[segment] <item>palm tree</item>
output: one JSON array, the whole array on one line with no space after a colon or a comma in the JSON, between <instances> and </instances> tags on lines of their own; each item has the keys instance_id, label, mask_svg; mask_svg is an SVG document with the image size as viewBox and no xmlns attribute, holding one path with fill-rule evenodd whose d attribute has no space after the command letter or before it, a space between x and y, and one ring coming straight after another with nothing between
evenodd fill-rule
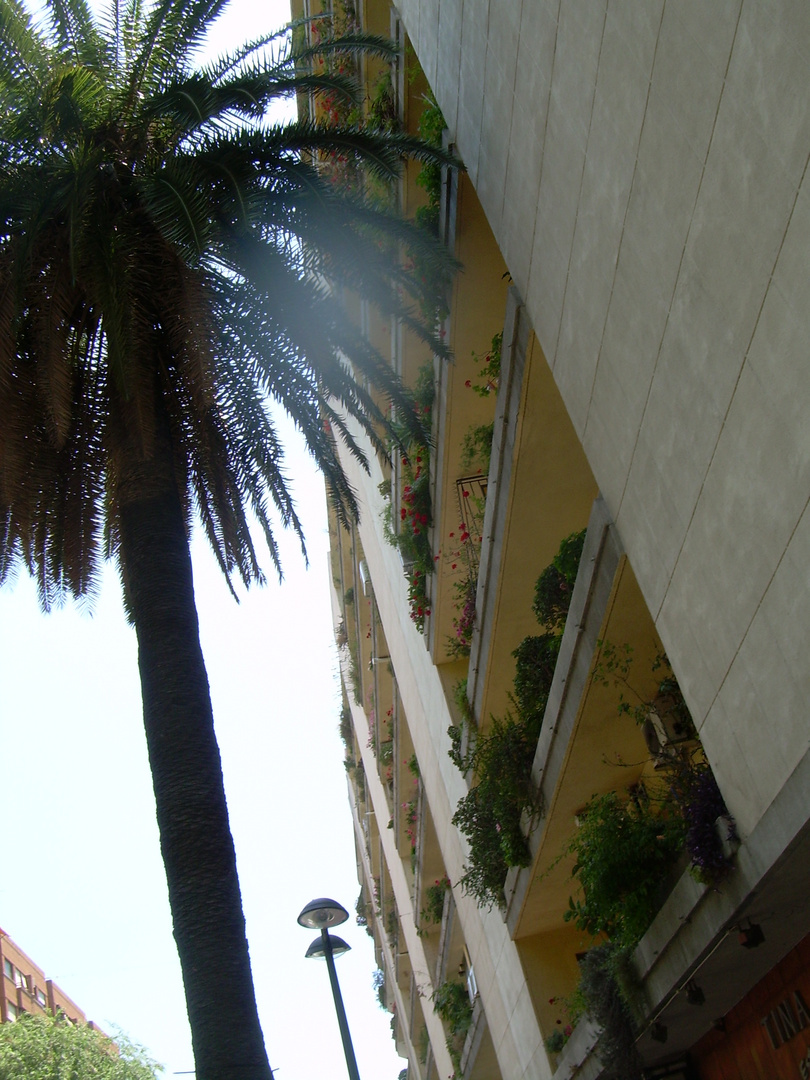
<instances>
[{"instance_id":1,"label":"palm tree","mask_svg":"<svg viewBox=\"0 0 810 1080\"><path fill-rule=\"evenodd\" d=\"M95 22L85 0L49 0L45 26L35 25L20 0L0 0L0 581L21 561L37 579L42 604L92 593L104 558L116 559L138 642L144 721L175 935L183 974L198 1080L252 1080L271 1076L257 1015L233 848L195 607L188 539L192 517L199 518L226 577L248 584L263 579L250 525L257 522L280 573L273 523L293 528L303 541L269 404L276 401L294 418L344 520L358 512L334 445L335 432L363 460L349 423L383 448L391 405L416 428L406 392L339 303L335 283L403 320L437 350L440 345L411 312L420 290L394 253L395 244L437 258L428 238L361 194L329 183L315 167L320 155L337 153L390 180L405 155L436 161L436 152L404 136L301 120L276 127L263 119L273 100L297 91L353 97L352 77L293 55L287 36L258 40L213 64L195 67L194 53L228 0L113 0L105 19ZM354 35L318 48L391 54L386 42Z\"/></svg>"}]
</instances>

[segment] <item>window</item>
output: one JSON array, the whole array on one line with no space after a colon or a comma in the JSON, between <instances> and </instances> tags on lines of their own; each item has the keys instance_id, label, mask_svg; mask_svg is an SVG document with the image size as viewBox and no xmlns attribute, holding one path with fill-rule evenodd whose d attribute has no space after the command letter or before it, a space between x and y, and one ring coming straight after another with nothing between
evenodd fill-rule
<instances>
[{"instance_id":1,"label":"window","mask_svg":"<svg viewBox=\"0 0 810 1080\"><path fill-rule=\"evenodd\" d=\"M44 1008L47 1003L45 994L43 990L39 987L34 987L34 995L38 1003Z\"/></svg>"},{"instance_id":2,"label":"window","mask_svg":"<svg viewBox=\"0 0 810 1080\"><path fill-rule=\"evenodd\" d=\"M17 1019L17 1009L15 1005L10 1002L6 1002L7 1018L10 1023Z\"/></svg>"},{"instance_id":3,"label":"window","mask_svg":"<svg viewBox=\"0 0 810 1080\"><path fill-rule=\"evenodd\" d=\"M23 972L18 969L15 969L15 983L17 987L28 991L28 977Z\"/></svg>"},{"instance_id":4,"label":"window","mask_svg":"<svg viewBox=\"0 0 810 1080\"><path fill-rule=\"evenodd\" d=\"M14 967L12 963L8 959L4 958L4 973L6 977L13 981L14 977Z\"/></svg>"}]
</instances>

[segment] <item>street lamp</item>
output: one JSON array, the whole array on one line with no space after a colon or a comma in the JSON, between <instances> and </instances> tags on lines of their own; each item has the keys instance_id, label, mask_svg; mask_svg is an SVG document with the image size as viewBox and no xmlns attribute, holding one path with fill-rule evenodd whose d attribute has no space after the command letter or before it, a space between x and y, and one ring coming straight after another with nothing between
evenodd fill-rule
<instances>
[{"instance_id":1,"label":"street lamp","mask_svg":"<svg viewBox=\"0 0 810 1080\"><path fill-rule=\"evenodd\" d=\"M341 938L329 935L328 928L344 923L349 916L345 908L333 900L326 898L318 898L306 905L298 917L298 922L301 926L320 930L321 936L312 942L306 952L306 957L324 958L327 963L332 991L350 1080L360 1080L357 1065L334 964L334 956L342 954L350 950L350 946Z\"/></svg>"}]
</instances>

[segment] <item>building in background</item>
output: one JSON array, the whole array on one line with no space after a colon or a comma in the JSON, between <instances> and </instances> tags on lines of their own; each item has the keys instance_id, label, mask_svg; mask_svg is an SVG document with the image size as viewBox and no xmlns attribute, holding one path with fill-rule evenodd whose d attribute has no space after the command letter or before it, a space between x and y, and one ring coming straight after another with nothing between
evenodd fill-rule
<instances>
[{"instance_id":1,"label":"building in background","mask_svg":"<svg viewBox=\"0 0 810 1080\"><path fill-rule=\"evenodd\" d=\"M405 60L390 69L366 64L367 116L415 129L435 130L438 109L466 173L431 178L410 165L398 195L406 213L432 203L442 236L463 264L443 317L456 363L440 367L403 333L368 316L369 331L431 414L433 440L365 473L344 455L365 512L352 533L331 522L335 618L346 698L342 725L362 887L358 913L374 935L395 1037L413 1078L596 1078L610 1061L621 1076L732 1078L808 1076L810 1067L808 851L810 803L810 363L810 15L797 0L714 4L457 0L365 0L355 9L334 0L334 20L399 37Z\"/></svg>"},{"instance_id":2,"label":"building in background","mask_svg":"<svg viewBox=\"0 0 810 1080\"><path fill-rule=\"evenodd\" d=\"M46 977L42 969L22 951L4 931L0 929L0 964L3 973L0 982L0 1023L16 1021L22 1014L44 1015L47 1011L55 1015L60 1013L73 1023L88 1023L84 1012L51 980Z\"/></svg>"}]
</instances>

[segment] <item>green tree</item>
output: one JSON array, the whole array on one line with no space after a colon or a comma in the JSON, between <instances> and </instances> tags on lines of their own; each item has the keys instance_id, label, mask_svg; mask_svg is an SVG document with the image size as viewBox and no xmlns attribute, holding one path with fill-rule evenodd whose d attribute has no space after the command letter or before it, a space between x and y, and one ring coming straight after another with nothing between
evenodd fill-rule
<instances>
[{"instance_id":1,"label":"green tree","mask_svg":"<svg viewBox=\"0 0 810 1080\"><path fill-rule=\"evenodd\" d=\"M35 576L45 608L65 595L92 596L104 557L116 559L137 638L146 736L174 929L183 974L198 1080L266 1080L271 1075L257 1013L219 755L195 609L188 537L193 517L199 518L226 578L249 584L263 579L249 524L257 521L279 573L274 522L301 533L270 405L275 401L293 417L344 521L357 513L354 496L339 463L335 435L365 462L347 424L363 429L380 451L390 436L389 405L422 436L419 421L390 368L351 320L333 285L366 297L384 313L398 316L440 353L442 344L411 313L425 297L395 249L441 261L434 241L364 196L362 186L331 184L316 166L324 154L346 158L390 182L406 155L437 161L442 153L406 136L306 120L276 126L265 119L273 100L296 92L358 99L358 89L337 64L316 65L306 47L293 56L290 34L263 39L202 68L195 60L199 45L228 0L114 0L103 19L95 21L85 0L48 0L44 27L36 26L20 0L0 0L0 582L20 561ZM319 44L318 52L362 51L391 56L387 42L356 35Z\"/></svg>"},{"instance_id":2,"label":"green tree","mask_svg":"<svg viewBox=\"0 0 810 1080\"><path fill-rule=\"evenodd\" d=\"M0 1025L0 1080L119 1080L157 1080L157 1066L149 1060L144 1051L122 1038L112 1041L101 1032L83 1024L73 1025L65 1020L49 1016L23 1016L17 1022Z\"/></svg>"}]
</instances>

